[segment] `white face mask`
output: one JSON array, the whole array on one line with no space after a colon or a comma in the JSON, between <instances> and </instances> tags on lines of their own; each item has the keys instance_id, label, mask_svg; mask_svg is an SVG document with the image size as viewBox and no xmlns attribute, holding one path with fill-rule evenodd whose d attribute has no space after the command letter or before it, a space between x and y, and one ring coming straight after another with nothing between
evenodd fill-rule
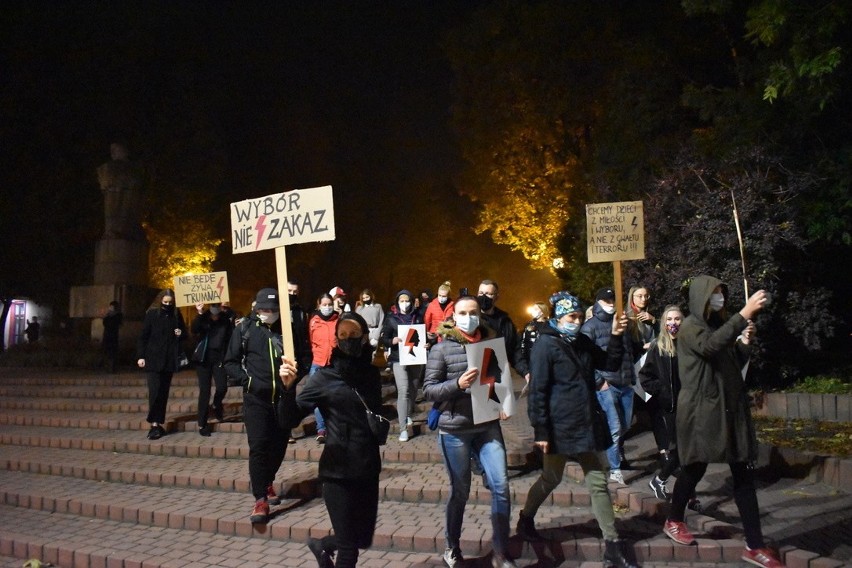
<instances>
[{"instance_id":1,"label":"white face mask","mask_svg":"<svg viewBox=\"0 0 852 568\"><path fill-rule=\"evenodd\" d=\"M537 319L536 320L542 316L542 311L539 309L537 308L533 310L531 315L533 319Z\"/></svg>"},{"instance_id":2,"label":"white face mask","mask_svg":"<svg viewBox=\"0 0 852 568\"><path fill-rule=\"evenodd\" d=\"M615 306L610 304L601 304L600 303L602 310L608 314L614 314L615 310Z\"/></svg>"},{"instance_id":3,"label":"white face mask","mask_svg":"<svg viewBox=\"0 0 852 568\"><path fill-rule=\"evenodd\" d=\"M443 305L447 303L449 299L447 296L438 296L438 298L439 304Z\"/></svg>"},{"instance_id":4,"label":"white face mask","mask_svg":"<svg viewBox=\"0 0 852 568\"><path fill-rule=\"evenodd\" d=\"M263 324L271 325L278 321L280 314L279 312L273 312L269 313L258 313L258 318Z\"/></svg>"},{"instance_id":5,"label":"white face mask","mask_svg":"<svg viewBox=\"0 0 852 568\"><path fill-rule=\"evenodd\" d=\"M325 305L326 306L321 306L319 312L324 316L330 316L333 311L333 306L329 306Z\"/></svg>"},{"instance_id":6,"label":"white face mask","mask_svg":"<svg viewBox=\"0 0 852 568\"><path fill-rule=\"evenodd\" d=\"M723 293L713 293L710 298L709 305L712 311L717 312L723 308L725 301Z\"/></svg>"},{"instance_id":7,"label":"white face mask","mask_svg":"<svg viewBox=\"0 0 852 568\"><path fill-rule=\"evenodd\" d=\"M408 302L399 302L399 305L400 309L403 313L407 313L412 303Z\"/></svg>"},{"instance_id":8,"label":"white face mask","mask_svg":"<svg viewBox=\"0 0 852 568\"><path fill-rule=\"evenodd\" d=\"M473 333L479 326L479 317L475 315L456 315L454 318L456 325L460 330L469 335Z\"/></svg>"}]
</instances>

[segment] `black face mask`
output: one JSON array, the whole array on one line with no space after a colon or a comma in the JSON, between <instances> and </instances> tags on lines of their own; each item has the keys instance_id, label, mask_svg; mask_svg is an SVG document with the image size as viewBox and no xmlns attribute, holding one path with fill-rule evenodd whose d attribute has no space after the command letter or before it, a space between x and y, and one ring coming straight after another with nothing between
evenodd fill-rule
<instances>
[{"instance_id":1,"label":"black face mask","mask_svg":"<svg viewBox=\"0 0 852 568\"><path fill-rule=\"evenodd\" d=\"M488 296L483 294L478 296L477 299L481 311L486 312L490 311L494 304L492 298Z\"/></svg>"},{"instance_id":2,"label":"black face mask","mask_svg":"<svg viewBox=\"0 0 852 568\"><path fill-rule=\"evenodd\" d=\"M293 294L289 294L289 300L290 304L297 304L298 300L298 296Z\"/></svg>"},{"instance_id":3,"label":"black face mask","mask_svg":"<svg viewBox=\"0 0 852 568\"><path fill-rule=\"evenodd\" d=\"M174 305L172 304L161 304L161 307L164 312L169 314L174 312Z\"/></svg>"},{"instance_id":4,"label":"black face mask","mask_svg":"<svg viewBox=\"0 0 852 568\"><path fill-rule=\"evenodd\" d=\"M365 305L371 305L373 302L372 298L367 300L362 300L362 303Z\"/></svg>"},{"instance_id":5,"label":"black face mask","mask_svg":"<svg viewBox=\"0 0 852 568\"><path fill-rule=\"evenodd\" d=\"M363 341L361 336L357 338L338 339L338 349L344 354L350 357L357 358L362 354L363 348Z\"/></svg>"}]
</instances>

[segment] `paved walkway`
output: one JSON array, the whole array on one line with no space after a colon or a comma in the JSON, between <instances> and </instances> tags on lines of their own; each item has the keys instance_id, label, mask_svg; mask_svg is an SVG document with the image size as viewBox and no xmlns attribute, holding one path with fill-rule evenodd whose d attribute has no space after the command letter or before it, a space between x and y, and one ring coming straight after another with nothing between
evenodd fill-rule
<instances>
[{"instance_id":1,"label":"paved walkway","mask_svg":"<svg viewBox=\"0 0 852 568\"><path fill-rule=\"evenodd\" d=\"M145 439L143 375L127 372L115 377L87 373L0 369L0 568L22 565L25 558L46 559L63 568L210 568L218 566L314 566L314 562L303 543L307 537L328 534L330 528L316 479L316 464L322 449L310 435L290 446L275 485L286 498L267 527L252 527L246 518L251 505L246 464L247 446L242 423L236 420L214 425L214 435L206 439L195 433L194 373L178 374L169 408L169 436L154 442ZM689 513L687 521L700 539L697 547L678 547L659 533L667 505L652 497L647 483L655 466L653 439L649 432L641 432L626 441L627 454L638 468L627 472L628 487L610 486L617 505L619 530L631 541L643 566L709 566L724 562L737 563L742 544L726 466L712 466L697 491L704 507L703 514ZM417 421L415 438L402 444L393 436L384 448L379 516L373 548L363 554L359 565L381 567L440 566L447 481L434 435ZM762 522L767 539L780 547L790 568L852 566L852 495L849 490L786 475L783 469L760 467L758 473ZM532 547L513 537L512 548L520 566L600 566L601 543L578 466L569 463L565 479L539 513L536 523L551 540L544 546ZM526 467L532 434L526 415L526 399L521 398L518 414L503 424L510 464L513 521L538 473ZM463 549L474 565L486 565L490 548L490 493L474 478L463 532ZM239 413L240 394L228 394L230 414Z\"/></svg>"}]
</instances>

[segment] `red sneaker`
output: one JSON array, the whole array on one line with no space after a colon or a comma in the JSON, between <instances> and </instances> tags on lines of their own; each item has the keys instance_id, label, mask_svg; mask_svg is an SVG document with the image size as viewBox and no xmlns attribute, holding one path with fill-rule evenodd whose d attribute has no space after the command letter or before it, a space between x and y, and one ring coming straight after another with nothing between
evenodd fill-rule
<instances>
[{"instance_id":1,"label":"red sneaker","mask_svg":"<svg viewBox=\"0 0 852 568\"><path fill-rule=\"evenodd\" d=\"M257 501L250 517L250 522L253 524L265 524L268 522L270 510L268 502L264 499Z\"/></svg>"},{"instance_id":2,"label":"red sneaker","mask_svg":"<svg viewBox=\"0 0 852 568\"><path fill-rule=\"evenodd\" d=\"M680 545L691 545L696 542L694 536L689 531L685 523L676 521L666 520L663 530L664 534Z\"/></svg>"},{"instance_id":3,"label":"red sneaker","mask_svg":"<svg viewBox=\"0 0 852 568\"><path fill-rule=\"evenodd\" d=\"M281 500L277 493L275 489L274 484L270 484L267 488L267 501L269 505L278 506L281 502Z\"/></svg>"},{"instance_id":4,"label":"red sneaker","mask_svg":"<svg viewBox=\"0 0 852 568\"><path fill-rule=\"evenodd\" d=\"M743 551L741 558L742 560L757 566L767 568L785 568L785 566L775 555L770 549L764 547L752 550L747 547Z\"/></svg>"}]
</instances>

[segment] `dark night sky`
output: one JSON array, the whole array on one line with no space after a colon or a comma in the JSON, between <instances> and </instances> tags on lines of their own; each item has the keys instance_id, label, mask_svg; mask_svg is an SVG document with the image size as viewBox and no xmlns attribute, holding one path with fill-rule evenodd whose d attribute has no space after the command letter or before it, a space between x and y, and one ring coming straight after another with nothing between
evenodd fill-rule
<instances>
[{"instance_id":1,"label":"dark night sky","mask_svg":"<svg viewBox=\"0 0 852 568\"><path fill-rule=\"evenodd\" d=\"M334 185L338 241L289 251L291 274L302 281L308 298L337 284L349 288L375 287L381 300L400 287L433 288L448 277L456 287L475 287L482 276L497 279L505 289L503 304L520 324L520 307L545 296L558 284L545 272L529 270L523 257L470 232L460 231L459 259L431 250L432 233L471 226L474 213L471 204L457 194L452 182L462 165L451 129L452 74L439 44L446 30L470 17L476 3L447 0L427 2L332 2L230 3L217 2L73 3L22 3L2 14L2 98L4 123L1 127L3 192L13 200L44 186L83 197L90 207L100 206L94 169L107 159L110 141L127 141L132 157L147 161L172 153L166 161L190 181L211 162L222 165L214 177L202 172L214 201L223 204L295 188ZM275 279L272 253L230 256L230 241L224 244L216 268L229 270L232 289L253 290ZM321 254L320 268L299 271ZM5 206L3 222L18 223Z\"/></svg>"}]
</instances>

